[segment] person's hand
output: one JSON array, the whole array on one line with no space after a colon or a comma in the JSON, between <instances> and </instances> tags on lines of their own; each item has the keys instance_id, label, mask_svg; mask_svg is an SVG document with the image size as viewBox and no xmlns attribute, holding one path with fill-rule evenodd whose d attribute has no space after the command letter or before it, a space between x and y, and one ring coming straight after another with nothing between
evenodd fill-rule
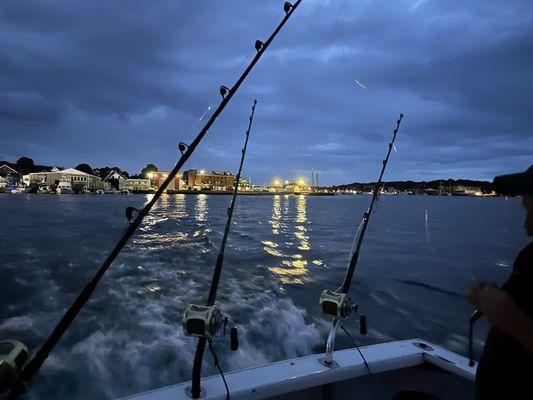
<instances>
[{"instance_id":1,"label":"person's hand","mask_svg":"<svg viewBox=\"0 0 533 400\"><path fill-rule=\"evenodd\" d=\"M494 286L493 285L487 282L481 281L472 281L467 290L467 294L469 302L475 307L475 308L480 309L479 300L480 295L482 291L485 287L492 286Z\"/></svg>"},{"instance_id":2,"label":"person's hand","mask_svg":"<svg viewBox=\"0 0 533 400\"><path fill-rule=\"evenodd\" d=\"M470 302L478 309L483 312L492 324L503 330L508 332L513 329L514 322L518 307L515 302L509 294L503 290L490 284L483 282L475 282L470 285L468 295Z\"/></svg>"}]
</instances>

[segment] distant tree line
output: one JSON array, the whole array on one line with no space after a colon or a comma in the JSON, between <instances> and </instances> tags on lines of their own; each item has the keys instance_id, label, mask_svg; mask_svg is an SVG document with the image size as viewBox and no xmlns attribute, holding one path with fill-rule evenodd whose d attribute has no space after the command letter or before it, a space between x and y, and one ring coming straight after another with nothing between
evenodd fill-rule
<instances>
[{"instance_id":1,"label":"distant tree line","mask_svg":"<svg viewBox=\"0 0 533 400\"><path fill-rule=\"evenodd\" d=\"M107 167L92 168L88 163L80 163L73 169L89 174L97 176L103 179L113 170L118 172L127 178L148 178L148 174L159 171L156 165L150 163L143 168L139 174L130 174L126 171L118 167ZM26 174L35 172L50 171L54 168L54 166L36 165L32 159L24 156L19 158L15 163L4 161L0 161L0 165L6 164L17 171L21 174ZM55 166L59 169L65 169L60 166Z\"/></svg>"},{"instance_id":2,"label":"distant tree line","mask_svg":"<svg viewBox=\"0 0 533 400\"><path fill-rule=\"evenodd\" d=\"M385 182L383 187L393 189L399 191L412 191L432 189L437 190L441 189L446 190L451 187L456 186L480 187L483 193L491 193L493 190L493 186L491 182L485 181L458 179L449 179L445 180L421 181L399 181ZM349 184L333 186L332 189L339 190L348 190L369 191L373 189L375 182L361 183L355 182Z\"/></svg>"},{"instance_id":3,"label":"distant tree line","mask_svg":"<svg viewBox=\"0 0 533 400\"><path fill-rule=\"evenodd\" d=\"M21 157L14 163L6 161L0 161L0 165L4 165L4 164L9 166L21 174L27 174L33 172L48 171L52 169L53 167L42 165L36 165L32 159L27 157Z\"/></svg>"}]
</instances>

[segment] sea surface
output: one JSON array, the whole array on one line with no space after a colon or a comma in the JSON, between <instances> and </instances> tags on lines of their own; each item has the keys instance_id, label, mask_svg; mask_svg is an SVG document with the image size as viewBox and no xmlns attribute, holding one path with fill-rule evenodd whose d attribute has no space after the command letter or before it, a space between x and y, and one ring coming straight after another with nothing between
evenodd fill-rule
<instances>
[{"instance_id":1,"label":"sea surface","mask_svg":"<svg viewBox=\"0 0 533 400\"><path fill-rule=\"evenodd\" d=\"M25 399L79 399L116 398L190 379L196 340L182 335L181 316L187 304L205 302L226 219L229 196L175 195L162 198L104 277L94 295L46 361ZM456 197L395 196L381 198L371 220L350 294L368 318L368 335L360 336L354 318L344 324L361 345L419 336L466 355L468 320L471 310L464 291L473 278L501 284L510 273L515 254L529 241L522 228L524 213L519 199ZM322 289L336 289L343 278L355 232L371 197L367 195L323 197L287 196L239 196L229 239L217 301L240 331L240 349L232 353L226 340L214 344L225 371L324 351L324 342L331 323L319 313L318 300ZM116 243L127 225L124 212L127 206L142 207L150 197L141 195L16 195L0 194L0 338L20 339L35 351ZM489 324L482 322L476 329L476 350L478 355ZM205 352L203 376L217 373L211 355ZM335 348L350 347L348 339L339 332Z\"/></svg>"}]
</instances>

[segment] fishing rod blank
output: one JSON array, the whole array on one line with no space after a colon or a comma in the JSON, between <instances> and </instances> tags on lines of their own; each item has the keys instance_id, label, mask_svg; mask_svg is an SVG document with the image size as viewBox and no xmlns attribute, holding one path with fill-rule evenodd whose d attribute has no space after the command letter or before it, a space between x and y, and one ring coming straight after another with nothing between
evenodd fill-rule
<instances>
[{"instance_id":1,"label":"fishing rod blank","mask_svg":"<svg viewBox=\"0 0 533 400\"><path fill-rule=\"evenodd\" d=\"M340 287L335 291L324 290L321 295L320 302L321 311L325 314L333 317L333 326L328 336L326 348L326 357L320 361L325 365L330 366L334 365L333 356L332 356L336 331L340 325L342 320L346 319L354 309L358 308L354 305L348 294L359 257L361 248L374 206L379 196L379 193L382 187L382 181L396 138L403 116L401 113L399 118L396 122L396 127L393 132L393 136L391 141L388 146L388 151L386 157L383 161L381 170L378 181L375 183L372 198L369 207L363 216L362 223L355 237L356 245L351 255L344 279ZM366 317L361 316L360 325L361 332L366 334Z\"/></svg>"},{"instance_id":2,"label":"fishing rod blank","mask_svg":"<svg viewBox=\"0 0 533 400\"><path fill-rule=\"evenodd\" d=\"M184 314L183 319L183 323L184 333L188 336L195 336L199 338L195 355L192 376L192 381L191 394L194 399L200 398L201 389L200 385L201 377L201 368L206 341L211 339L221 329L223 317L219 309L214 305L223 264L225 249L231 224L237 194L251 128L257 102L258 101L254 100L247 130L239 167L236 177L232 197L228 211L228 215L224 232L211 283L210 289L207 302L207 306L189 305Z\"/></svg>"},{"instance_id":3,"label":"fishing rod blank","mask_svg":"<svg viewBox=\"0 0 533 400\"><path fill-rule=\"evenodd\" d=\"M285 16L268 39L264 42L257 40L255 44L256 54L248 66L232 87L220 86L220 92L222 99L219 105L192 142L188 145L180 143L181 156L176 164L149 202L140 210L136 210L136 217L130 220L130 224L116 245L93 277L86 285L72 304L41 347L26 366L16 366L21 377L9 382L9 387L13 387L10 393L10 398L16 398L24 391L23 382L29 382L38 371L50 353L89 299L96 288L100 280L140 225L144 218L150 211L155 203L159 199L166 188L193 153L205 135L222 112L268 47L298 6L302 0L297 0L293 5L288 2L284 3Z\"/></svg>"},{"instance_id":4,"label":"fishing rod blank","mask_svg":"<svg viewBox=\"0 0 533 400\"><path fill-rule=\"evenodd\" d=\"M363 241L374 206L379 196L382 184L382 180L392 151L401 122L403 118L403 114L402 113L397 121L397 125L393 132L393 136L392 140L389 144L386 157L383 161L383 163L379 178L375 185L371 202L369 207L363 218L363 224L358 238L356 247L351 256L350 262L343 282L341 286L341 293L347 294L350 288L353 276L359 257L360 251Z\"/></svg>"}]
</instances>

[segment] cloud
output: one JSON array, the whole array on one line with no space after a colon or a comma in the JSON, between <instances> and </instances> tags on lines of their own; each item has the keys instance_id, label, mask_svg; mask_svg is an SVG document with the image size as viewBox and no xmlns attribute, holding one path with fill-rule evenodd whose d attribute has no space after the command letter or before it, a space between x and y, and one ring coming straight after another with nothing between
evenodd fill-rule
<instances>
[{"instance_id":1,"label":"cloud","mask_svg":"<svg viewBox=\"0 0 533 400\"><path fill-rule=\"evenodd\" d=\"M207 169L235 170L252 99L259 99L245 173L262 183L276 176L291 179L300 171L319 170L323 184L374 179L398 113L406 114L390 174L397 179L446 177L489 178L494 174L523 169L531 163L523 149L532 148L530 94L533 89L533 3L523 0L510 0L503 9L498 1L472 1L458 5L443 0L374 2L304 1L204 140L188 166ZM208 106L216 107L220 100L218 86L231 86L254 55L254 40L265 40L283 16L282 2L251 3L237 0L205 3L180 1L112 3L101 1L18 2L10 0L0 4L0 126L3 154L29 155L40 163L72 165L82 162L119 165L135 173L150 161L167 170L176 161L178 141L191 141ZM353 83L363 81L366 91Z\"/></svg>"}]
</instances>

